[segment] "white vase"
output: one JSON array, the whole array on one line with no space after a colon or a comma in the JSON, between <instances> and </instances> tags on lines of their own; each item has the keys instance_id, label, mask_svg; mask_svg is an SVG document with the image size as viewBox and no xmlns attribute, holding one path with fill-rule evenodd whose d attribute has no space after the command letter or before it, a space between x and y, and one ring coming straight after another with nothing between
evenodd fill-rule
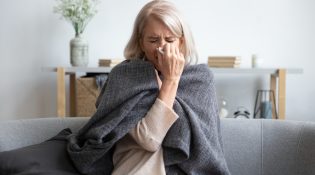
<instances>
[{"instance_id":1,"label":"white vase","mask_svg":"<svg viewBox=\"0 0 315 175\"><path fill-rule=\"evenodd\" d=\"M81 66L83 67L88 65L89 60L88 45L88 41L84 39L81 35L75 35L77 36L70 41L70 57L71 65L74 66L78 67Z\"/></svg>"}]
</instances>

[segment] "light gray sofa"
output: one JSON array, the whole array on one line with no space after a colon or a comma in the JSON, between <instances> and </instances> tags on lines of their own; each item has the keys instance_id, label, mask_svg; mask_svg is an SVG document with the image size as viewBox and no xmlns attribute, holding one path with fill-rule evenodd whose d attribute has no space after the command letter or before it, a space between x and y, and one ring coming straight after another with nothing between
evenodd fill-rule
<instances>
[{"instance_id":1,"label":"light gray sofa","mask_svg":"<svg viewBox=\"0 0 315 175\"><path fill-rule=\"evenodd\" d=\"M221 128L226 159L232 175L315 175L315 123L307 122L287 121L254 119L221 119ZM88 118L44 118L40 119L31 119L4 121L0 121L0 151L10 150L29 145L39 143L55 135L61 130L68 127L76 131L87 122Z\"/></svg>"}]
</instances>

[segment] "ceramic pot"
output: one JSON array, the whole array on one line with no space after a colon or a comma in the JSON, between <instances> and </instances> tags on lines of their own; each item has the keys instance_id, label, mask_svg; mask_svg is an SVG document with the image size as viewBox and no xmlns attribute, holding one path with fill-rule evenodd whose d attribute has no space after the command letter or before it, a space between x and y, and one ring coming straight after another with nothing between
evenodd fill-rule
<instances>
[{"instance_id":1,"label":"ceramic pot","mask_svg":"<svg viewBox=\"0 0 315 175\"><path fill-rule=\"evenodd\" d=\"M76 37L70 40L70 61L72 66L79 67L83 67L88 65L89 60L88 45L88 41L85 39L80 35L76 35Z\"/></svg>"}]
</instances>

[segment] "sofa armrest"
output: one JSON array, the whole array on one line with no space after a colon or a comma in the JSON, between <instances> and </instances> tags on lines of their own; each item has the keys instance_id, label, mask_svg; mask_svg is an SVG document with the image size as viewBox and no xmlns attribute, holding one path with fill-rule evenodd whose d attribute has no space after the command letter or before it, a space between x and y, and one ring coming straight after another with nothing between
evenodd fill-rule
<instances>
[{"instance_id":1,"label":"sofa armrest","mask_svg":"<svg viewBox=\"0 0 315 175\"><path fill-rule=\"evenodd\" d=\"M70 128L74 132L76 132L90 119L85 117L78 117L72 118L45 118L27 119L0 121L0 151L6 151L42 142L56 135L60 131L66 128Z\"/></svg>"}]
</instances>

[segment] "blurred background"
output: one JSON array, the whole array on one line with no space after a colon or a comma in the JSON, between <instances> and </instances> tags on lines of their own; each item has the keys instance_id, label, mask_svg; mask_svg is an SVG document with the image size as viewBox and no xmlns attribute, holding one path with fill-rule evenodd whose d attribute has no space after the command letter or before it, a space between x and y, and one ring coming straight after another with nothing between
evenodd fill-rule
<instances>
[{"instance_id":1,"label":"blurred background","mask_svg":"<svg viewBox=\"0 0 315 175\"><path fill-rule=\"evenodd\" d=\"M315 33L315 0L223 0L219 1L211 0L171 0L183 14L193 33L200 57L198 62L207 64L208 55L236 55L242 57L241 68L251 68L251 55L256 54L263 60L262 67L269 68L303 68L303 74L287 74L286 88L286 119L293 120L315 121L312 108L315 103L315 85L313 81L315 74ZM42 71L42 67L70 66L69 55L69 42L74 36L74 31L70 23L60 19L60 15L53 12L53 8L56 4L56 0L0 0L0 120L56 116L56 73ZM97 66L99 58L123 58L123 50L131 34L134 20L138 12L149 0L102 0L98 7L98 12L90 22L84 32L84 36L89 42L89 66ZM217 74L215 78L219 105L222 99L226 100L226 108L231 116L241 105L247 108L252 115L257 90L269 88L269 76L253 75Z\"/></svg>"}]
</instances>

